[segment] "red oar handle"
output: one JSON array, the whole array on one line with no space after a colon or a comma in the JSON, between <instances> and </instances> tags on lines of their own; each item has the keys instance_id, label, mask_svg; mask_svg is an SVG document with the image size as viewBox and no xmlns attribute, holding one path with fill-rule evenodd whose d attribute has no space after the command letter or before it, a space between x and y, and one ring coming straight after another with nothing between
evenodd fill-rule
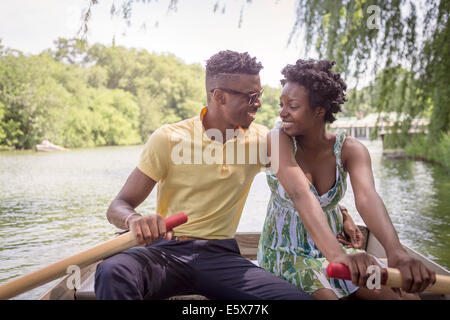
<instances>
[{"instance_id":1,"label":"red oar handle","mask_svg":"<svg viewBox=\"0 0 450 320\"><path fill-rule=\"evenodd\" d=\"M329 263L326 270L327 272L328 277L333 278L335 278L345 280L351 280L351 276L350 269L345 265L340 263L336 263L330 262L332 263ZM387 282L389 275L389 271L388 273L387 269L382 269L380 274L381 278L380 280L383 285ZM392 270L394 269L390 269L388 270Z\"/></svg>"},{"instance_id":2,"label":"red oar handle","mask_svg":"<svg viewBox=\"0 0 450 320\"><path fill-rule=\"evenodd\" d=\"M165 219L166 226L166 230L169 231L181 224L185 223L188 219L187 215L183 212L180 212Z\"/></svg>"},{"instance_id":3,"label":"red oar handle","mask_svg":"<svg viewBox=\"0 0 450 320\"><path fill-rule=\"evenodd\" d=\"M340 263L336 263L330 262L328 265L326 270L327 272L328 277L346 280L351 280L351 278L350 269L345 265Z\"/></svg>"}]
</instances>

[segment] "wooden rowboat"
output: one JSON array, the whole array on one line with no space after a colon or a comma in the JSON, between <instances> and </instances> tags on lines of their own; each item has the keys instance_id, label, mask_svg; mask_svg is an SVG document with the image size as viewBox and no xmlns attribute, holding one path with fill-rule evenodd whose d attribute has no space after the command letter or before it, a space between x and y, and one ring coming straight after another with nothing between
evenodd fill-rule
<instances>
[{"instance_id":1,"label":"wooden rowboat","mask_svg":"<svg viewBox=\"0 0 450 320\"><path fill-rule=\"evenodd\" d=\"M52 288L39 298L42 300L95 300L94 283L96 266L100 261L81 269L81 285L80 289L69 289L66 284L69 276L65 277ZM260 236L260 233L255 232L253 233L237 233L235 237L238 243L242 255L256 263L257 248ZM365 238L363 248L369 253L379 258L381 261L386 262L386 254L381 244L369 230L364 226L359 226ZM439 274L450 276L450 272L443 267L427 258L415 251L405 246L404 247L411 256L422 261L427 267ZM420 294L421 299L450 300L450 295L439 294L433 293L425 292ZM202 300L207 299L203 296L197 295L186 295L182 296L176 296L169 298L172 300Z\"/></svg>"}]
</instances>

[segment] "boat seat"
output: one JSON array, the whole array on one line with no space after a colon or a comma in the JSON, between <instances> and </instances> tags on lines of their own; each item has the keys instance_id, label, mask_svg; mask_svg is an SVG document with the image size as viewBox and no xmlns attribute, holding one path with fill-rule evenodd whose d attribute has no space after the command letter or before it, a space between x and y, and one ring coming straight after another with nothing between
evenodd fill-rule
<instances>
[{"instance_id":1,"label":"boat seat","mask_svg":"<svg viewBox=\"0 0 450 320\"><path fill-rule=\"evenodd\" d=\"M76 290L75 295L75 300L94 300L96 299L94 287L95 283L95 272L92 272L86 280L82 284L80 289ZM184 295L170 297L169 300L206 300L207 298L203 296L194 294ZM257 260L250 260L256 265L258 265Z\"/></svg>"}]
</instances>

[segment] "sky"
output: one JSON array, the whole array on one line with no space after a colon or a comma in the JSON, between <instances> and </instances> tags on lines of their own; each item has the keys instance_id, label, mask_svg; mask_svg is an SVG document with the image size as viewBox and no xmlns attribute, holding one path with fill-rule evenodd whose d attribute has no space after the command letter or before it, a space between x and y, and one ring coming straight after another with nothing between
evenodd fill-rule
<instances>
[{"instance_id":1,"label":"sky","mask_svg":"<svg viewBox=\"0 0 450 320\"><path fill-rule=\"evenodd\" d=\"M216 0L179 0L177 11L168 11L169 0L152 1L148 5L138 4L134 6L132 25L127 28L124 20L117 17L111 18L110 11L113 0L100 0L100 4L94 6L87 36L89 43L102 43L109 46L114 38L116 44L131 48L145 49L150 52L161 53L172 53L187 63L199 63L204 66L207 59L213 54L226 49L242 52L248 52L262 63L264 68L260 74L262 83L277 87L281 78L281 69L288 63L293 64L298 58L308 58L304 55L301 37L294 43L287 47L287 42L295 20L295 0L253 0L250 5L244 0L219 0L219 9L217 13L212 12ZM53 41L60 37L74 37L80 25L82 10L88 7L89 0L17 0L0 2L0 37L4 46L22 51L27 54L36 54L48 48L54 48ZM243 20L240 29L238 25L242 5L243 9ZM226 4L225 14L221 14L224 4ZM141 27L143 23L147 24L145 30Z\"/></svg>"}]
</instances>

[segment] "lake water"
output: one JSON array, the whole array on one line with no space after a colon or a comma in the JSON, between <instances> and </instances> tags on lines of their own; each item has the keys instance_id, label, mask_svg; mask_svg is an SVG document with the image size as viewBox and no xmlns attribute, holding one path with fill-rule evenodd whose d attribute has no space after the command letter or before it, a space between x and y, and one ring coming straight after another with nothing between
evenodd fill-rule
<instances>
[{"instance_id":1,"label":"lake water","mask_svg":"<svg viewBox=\"0 0 450 320\"><path fill-rule=\"evenodd\" d=\"M39 153L32 151L0 152L0 283L33 271L103 242L111 239L118 230L107 221L105 214L108 207L137 163L143 146L110 147L74 150L62 153ZM450 176L441 168L419 161L386 159L382 157L381 141L363 141L370 151L376 187L387 208L402 243L425 255L450 270ZM270 193L263 173L256 175L237 231L257 232L262 229ZM352 188L349 180L347 193L342 203L346 206L357 223L362 222L355 209ZM57 282L54 281L19 296L15 299L37 299ZM144 214L154 212L156 189L137 210Z\"/></svg>"}]
</instances>

